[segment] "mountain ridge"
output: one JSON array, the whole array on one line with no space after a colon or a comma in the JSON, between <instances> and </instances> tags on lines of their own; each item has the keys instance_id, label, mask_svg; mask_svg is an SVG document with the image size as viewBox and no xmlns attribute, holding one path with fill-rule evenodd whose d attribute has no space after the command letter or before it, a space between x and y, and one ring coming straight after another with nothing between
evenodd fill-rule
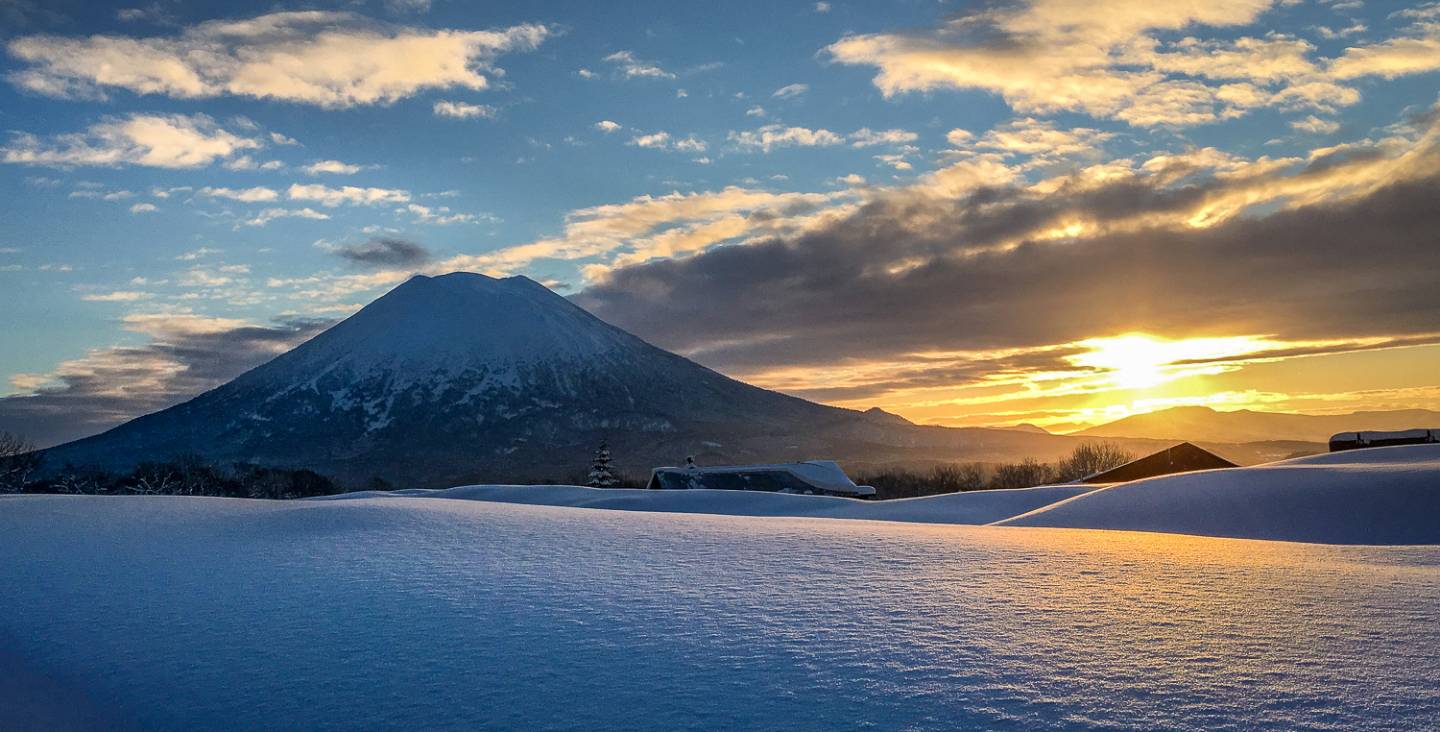
<instances>
[{"instance_id":1,"label":"mountain ridge","mask_svg":"<svg viewBox=\"0 0 1440 732\"><path fill-rule=\"evenodd\" d=\"M1246 410L1220 411L1204 406L1184 406L1137 415L1071 433L1076 436L1113 438L1121 437L1221 442L1252 442L1274 440L1292 440L1324 443L1333 434L1344 431L1425 428L1440 426L1440 412L1422 409L1386 410L1364 410L1345 414L1321 415Z\"/></svg>"}]
</instances>

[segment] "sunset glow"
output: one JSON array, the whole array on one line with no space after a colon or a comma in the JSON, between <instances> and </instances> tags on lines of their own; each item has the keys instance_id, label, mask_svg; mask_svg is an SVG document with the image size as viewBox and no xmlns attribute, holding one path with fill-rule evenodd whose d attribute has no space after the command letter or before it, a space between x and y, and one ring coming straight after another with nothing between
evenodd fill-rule
<instances>
[{"instance_id":1,"label":"sunset glow","mask_svg":"<svg viewBox=\"0 0 1440 732\"><path fill-rule=\"evenodd\" d=\"M1074 365L1098 370L1110 379L1116 387L1127 389L1148 389L1173 379L1205 372L1206 366L1197 367L1193 362L1212 362L1258 352L1278 345L1251 337L1203 338L1171 340L1144 334L1128 334L1120 336L1081 341L1078 345L1086 347L1089 351L1069 359Z\"/></svg>"},{"instance_id":2,"label":"sunset glow","mask_svg":"<svg viewBox=\"0 0 1440 732\"><path fill-rule=\"evenodd\" d=\"M1169 405L1318 413L1440 407L1440 314L1434 311L1440 128L1435 111L1440 15L1433 3L1122 0L758 5L763 29L735 11L722 22L698 5L451 4L406 1L265 10L155 5L70 14L15 10L3 41L0 105L9 114L0 148L1 238L0 427L52 445L185 400L285 351L414 276L462 271L532 277L608 323L730 376L831 405L888 410L925 424L1009 426L1026 422L1062 431Z\"/></svg>"}]
</instances>

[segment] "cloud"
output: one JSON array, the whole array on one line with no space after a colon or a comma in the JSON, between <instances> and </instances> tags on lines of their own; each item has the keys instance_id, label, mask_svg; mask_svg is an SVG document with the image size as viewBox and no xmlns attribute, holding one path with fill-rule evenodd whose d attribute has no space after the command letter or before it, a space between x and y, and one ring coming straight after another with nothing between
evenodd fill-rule
<instances>
[{"instance_id":1,"label":"cloud","mask_svg":"<svg viewBox=\"0 0 1440 732\"><path fill-rule=\"evenodd\" d=\"M1084 127L1061 128L1054 123L1033 118L1022 118L993 128L978 140L973 140L973 135L964 130L951 130L946 139L958 147L994 151L1006 155L1019 155L1052 158L1094 154L1099 152L1102 145L1116 135L1112 133Z\"/></svg>"},{"instance_id":2,"label":"cloud","mask_svg":"<svg viewBox=\"0 0 1440 732\"><path fill-rule=\"evenodd\" d=\"M292 319L261 326L234 319L207 317L191 313L157 311L127 315L122 321L125 329L149 337L144 345L94 349L83 357L63 362L51 373L19 375L15 385L25 387L19 395L0 398L0 429L25 435L40 445L48 446L102 431L128 419L165 408L225 382L315 335L330 322Z\"/></svg>"},{"instance_id":3,"label":"cloud","mask_svg":"<svg viewBox=\"0 0 1440 732\"><path fill-rule=\"evenodd\" d=\"M633 146L645 148L654 148L663 149L669 146L670 140L669 132L659 131L653 133L637 135L630 140L627 144Z\"/></svg>"},{"instance_id":4,"label":"cloud","mask_svg":"<svg viewBox=\"0 0 1440 732\"><path fill-rule=\"evenodd\" d=\"M206 247L203 247L185 252L175 257L176 261L194 261L223 252L223 250Z\"/></svg>"},{"instance_id":5,"label":"cloud","mask_svg":"<svg viewBox=\"0 0 1440 732\"><path fill-rule=\"evenodd\" d=\"M390 237L377 237L364 242L336 246L328 250L350 263L372 267L412 267L422 265L431 259L430 251L419 244L407 240Z\"/></svg>"},{"instance_id":6,"label":"cloud","mask_svg":"<svg viewBox=\"0 0 1440 732\"><path fill-rule=\"evenodd\" d=\"M847 213L792 234L708 249L683 259L651 261L613 268L575 298L580 305L648 340L741 375L874 361L928 370L942 353L966 354L999 349L1051 349L1101 335L1146 331L1172 335L1255 334L1290 340L1418 337L1436 333L1440 307L1429 295L1440 254L1427 237L1440 226L1440 129L1433 128L1394 138L1315 152L1310 157L1286 161L1236 159L1210 154L1179 155L1151 167L1114 160L1031 183L995 161L967 160L901 188L875 192Z\"/></svg>"},{"instance_id":7,"label":"cloud","mask_svg":"<svg viewBox=\"0 0 1440 732\"><path fill-rule=\"evenodd\" d=\"M658 64L640 60L630 50L621 50L607 56L602 60L616 65L626 78L674 79L677 75L662 68Z\"/></svg>"},{"instance_id":8,"label":"cloud","mask_svg":"<svg viewBox=\"0 0 1440 732\"><path fill-rule=\"evenodd\" d=\"M289 209L275 207L264 209L253 217L244 221L244 225L251 226L264 226L274 220L282 218L301 218L315 220L327 220L331 217L325 213L307 207L299 209Z\"/></svg>"},{"instance_id":9,"label":"cloud","mask_svg":"<svg viewBox=\"0 0 1440 732\"><path fill-rule=\"evenodd\" d=\"M406 190L369 187L345 186L334 188L319 184L292 184L287 191L286 196L292 200L315 201L326 207L336 207L342 205L378 205L400 203L408 203L411 199L411 194Z\"/></svg>"},{"instance_id":10,"label":"cloud","mask_svg":"<svg viewBox=\"0 0 1440 732\"><path fill-rule=\"evenodd\" d=\"M416 223L434 225L446 225L464 223L476 223L482 221L499 221L494 216L487 214L480 215L468 213L452 212L448 206L438 206L432 207L414 203L410 203L401 209L397 209L397 213L408 213L412 215Z\"/></svg>"},{"instance_id":11,"label":"cloud","mask_svg":"<svg viewBox=\"0 0 1440 732\"><path fill-rule=\"evenodd\" d=\"M437 116L461 119L484 118L492 118L496 115L497 111L494 107L486 105L480 105L454 101L442 100L436 102L433 106L433 113Z\"/></svg>"},{"instance_id":12,"label":"cloud","mask_svg":"<svg viewBox=\"0 0 1440 732\"><path fill-rule=\"evenodd\" d=\"M282 161L274 160L261 162L254 160L251 156L245 155L227 161L224 165L225 169L236 171L263 170L277 170L282 169L286 166Z\"/></svg>"},{"instance_id":13,"label":"cloud","mask_svg":"<svg viewBox=\"0 0 1440 732\"><path fill-rule=\"evenodd\" d=\"M771 96L780 99L787 99L799 96L807 92L809 89L808 85L799 83L794 83L782 87L773 92Z\"/></svg>"},{"instance_id":14,"label":"cloud","mask_svg":"<svg viewBox=\"0 0 1440 732\"><path fill-rule=\"evenodd\" d=\"M607 134L615 132L623 128L621 125L610 120L602 120L594 124L595 128Z\"/></svg>"},{"instance_id":15,"label":"cloud","mask_svg":"<svg viewBox=\"0 0 1440 732\"><path fill-rule=\"evenodd\" d=\"M672 137L668 132L658 131L653 133L641 134L632 137L626 144L632 146L651 149L668 150L685 153L702 153L708 149L708 144L694 135L690 135L683 138Z\"/></svg>"},{"instance_id":16,"label":"cloud","mask_svg":"<svg viewBox=\"0 0 1440 732\"><path fill-rule=\"evenodd\" d=\"M332 174L337 175L352 175L361 171L363 166L332 160L321 160L302 167L301 170L308 175Z\"/></svg>"},{"instance_id":17,"label":"cloud","mask_svg":"<svg viewBox=\"0 0 1440 732\"><path fill-rule=\"evenodd\" d=\"M6 163L55 167L94 166L113 167L132 165L165 168L197 168L230 157L240 151L264 147L263 141L229 132L205 115L160 115L135 113L123 118L110 118L93 125L81 133L64 133L44 138L28 133L17 134L0 151Z\"/></svg>"},{"instance_id":18,"label":"cloud","mask_svg":"<svg viewBox=\"0 0 1440 732\"><path fill-rule=\"evenodd\" d=\"M348 12L298 11L273 13L244 20L214 20L185 29L179 35L140 38L104 35L76 38L48 35L25 36L9 41L9 54L29 67L10 73L9 80L27 91L58 97L101 97L111 88L183 98L234 96L269 99L333 108L389 103L427 89L487 89L496 58L506 52L534 50L551 32L542 25L521 25L486 31L439 30L381 24Z\"/></svg>"},{"instance_id":19,"label":"cloud","mask_svg":"<svg viewBox=\"0 0 1440 732\"><path fill-rule=\"evenodd\" d=\"M915 141L919 138L916 133L900 129L878 130L872 130L868 128L862 128L848 135L851 142L852 147L861 148L882 145L892 145L907 144Z\"/></svg>"},{"instance_id":20,"label":"cloud","mask_svg":"<svg viewBox=\"0 0 1440 732\"><path fill-rule=\"evenodd\" d=\"M1403 36L1377 43L1349 48L1331 64L1330 72L1336 77L1342 79L1353 79L1368 76L1377 76L1388 79L1440 69L1440 17L1432 16L1428 18L1422 18L1412 25Z\"/></svg>"},{"instance_id":21,"label":"cloud","mask_svg":"<svg viewBox=\"0 0 1440 732\"><path fill-rule=\"evenodd\" d=\"M795 146L808 147L837 145L844 143L844 137L825 129L812 129L801 127L788 127L778 124L771 124L749 131L729 132L728 139L738 147L747 150L759 150L768 154L774 148Z\"/></svg>"},{"instance_id":22,"label":"cloud","mask_svg":"<svg viewBox=\"0 0 1440 732\"><path fill-rule=\"evenodd\" d=\"M852 196L849 192L819 193L779 193L736 187L716 191L637 197L627 202L579 209L567 215L563 234L479 255L462 255L434 264L435 272L467 269L497 274L512 273L541 260L597 260L587 271L599 277L611 266L623 266L660 257L685 256L727 243L743 243L755 237L795 233L842 214L847 208L835 204Z\"/></svg>"},{"instance_id":23,"label":"cloud","mask_svg":"<svg viewBox=\"0 0 1440 732\"><path fill-rule=\"evenodd\" d=\"M134 302L149 299L155 297L152 293L140 291L133 291L117 290L105 293L94 293L83 295L81 299L88 302Z\"/></svg>"},{"instance_id":24,"label":"cloud","mask_svg":"<svg viewBox=\"0 0 1440 732\"><path fill-rule=\"evenodd\" d=\"M207 187L199 189L199 195L215 198L223 198L246 203L275 201L280 196L275 190L265 187L255 187L243 189L236 189L221 187Z\"/></svg>"},{"instance_id":25,"label":"cloud","mask_svg":"<svg viewBox=\"0 0 1440 732\"><path fill-rule=\"evenodd\" d=\"M1435 38L1425 30L1369 48L1349 50L1332 65L1312 59L1316 49L1310 42L1278 33L1260 37L1212 39L1177 33L1251 24L1274 4L1269 0L1217 0L1200 4L1183 0L1108 0L1087 6L1063 0L1030 0L964 11L933 31L850 35L825 49L835 62L876 67L875 85L887 95L942 89L973 89L999 94L1015 111L1029 116L1071 111L1123 121L1138 127L1198 125L1235 117L1260 107L1330 111L1359 102L1360 93L1342 82L1364 75L1412 73L1436 67Z\"/></svg>"},{"instance_id":26,"label":"cloud","mask_svg":"<svg viewBox=\"0 0 1440 732\"><path fill-rule=\"evenodd\" d=\"M159 210L156 205L146 202L136 203L129 208L130 213L134 214L151 213L157 212Z\"/></svg>"},{"instance_id":27,"label":"cloud","mask_svg":"<svg viewBox=\"0 0 1440 732\"><path fill-rule=\"evenodd\" d=\"M1313 115L1311 115L1305 118L1291 121L1289 126L1299 131L1315 134L1332 134L1336 132L1340 129L1340 124L1333 120L1325 120Z\"/></svg>"}]
</instances>

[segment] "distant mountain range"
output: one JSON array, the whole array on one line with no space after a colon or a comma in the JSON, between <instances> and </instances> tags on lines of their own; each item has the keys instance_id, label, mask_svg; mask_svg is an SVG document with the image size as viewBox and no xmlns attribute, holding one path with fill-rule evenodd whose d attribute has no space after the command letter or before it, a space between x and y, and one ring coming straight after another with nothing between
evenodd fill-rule
<instances>
[{"instance_id":1,"label":"distant mountain range","mask_svg":"<svg viewBox=\"0 0 1440 732\"><path fill-rule=\"evenodd\" d=\"M415 277L304 344L192 400L46 452L51 471L67 464L125 470L140 462L193 453L216 463L244 461L276 466L313 468L357 487L376 477L406 487L441 487L469 482L581 480L600 441L608 441L619 470L642 477L654 466L680 464L690 455L702 464L831 458L851 468L898 463L913 465L943 461L1054 460L1068 453L1082 439L1027 429L950 428L918 425L879 409L862 412L821 405L738 382L605 323L525 276L496 279L469 272ZM1256 463L1318 448L1312 444L1210 446L1238 463ZM1125 439L1120 442L1139 455L1168 446L1170 441Z\"/></svg>"},{"instance_id":2,"label":"distant mountain range","mask_svg":"<svg viewBox=\"0 0 1440 732\"><path fill-rule=\"evenodd\" d=\"M1219 411L1206 407L1177 407L1126 418L1073 433L1080 436L1114 438L1121 437L1232 443L1283 440L1313 442L1325 442L1336 432L1364 430L1390 430L1440 427L1440 412L1421 409L1382 411L1365 411L1339 415L1312 415L1260 412L1247 410Z\"/></svg>"}]
</instances>

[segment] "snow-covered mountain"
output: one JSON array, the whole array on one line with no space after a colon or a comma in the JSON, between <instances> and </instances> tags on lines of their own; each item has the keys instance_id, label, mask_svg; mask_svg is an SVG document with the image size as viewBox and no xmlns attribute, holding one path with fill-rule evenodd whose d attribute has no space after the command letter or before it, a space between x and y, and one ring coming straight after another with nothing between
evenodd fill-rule
<instances>
[{"instance_id":1,"label":"snow-covered mountain","mask_svg":"<svg viewBox=\"0 0 1440 732\"><path fill-rule=\"evenodd\" d=\"M476 476L558 478L583 468L600 439L610 439L621 465L635 470L662 458L672 463L708 449L736 456L775 452L786 435L839 420L856 420L855 414L746 385L655 347L596 318L525 276L497 279L467 272L435 277L416 276L307 343L189 402L140 418L102 434L53 449L49 461L122 467L138 461L194 452L221 461L242 460L311 467L355 481L378 475L397 481L428 483Z\"/></svg>"},{"instance_id":2,"label":"snow-covered mountain","mask_svg":"<svg viewBox=\"0 0 1440 732\"><path fill-rule=\"evenodd\" d=\"M689 455L703 464L833 458L856 464L966 460L1056 459L1073 448L1077 438L1012 430L958 429L917 425L880 410L861 412L825 406L744 384L655 346L604 322L532 280L456 273L411 279L317 337L222 386L182 404L134 420L102 434L48 450L51 470L69 463L125 470L138 462L194 453L219 464L240 461L319 470L358 488L375 476L405 487L442 487L469 482L581 480L595 448L606 439L620 471L643 478L653 466L681 463ZM1160 442L1129 441L1136 454L1164 447ZM1224 453L1241 462L1255 462L1270 456Z\"/></svg>"}]
</instances>

